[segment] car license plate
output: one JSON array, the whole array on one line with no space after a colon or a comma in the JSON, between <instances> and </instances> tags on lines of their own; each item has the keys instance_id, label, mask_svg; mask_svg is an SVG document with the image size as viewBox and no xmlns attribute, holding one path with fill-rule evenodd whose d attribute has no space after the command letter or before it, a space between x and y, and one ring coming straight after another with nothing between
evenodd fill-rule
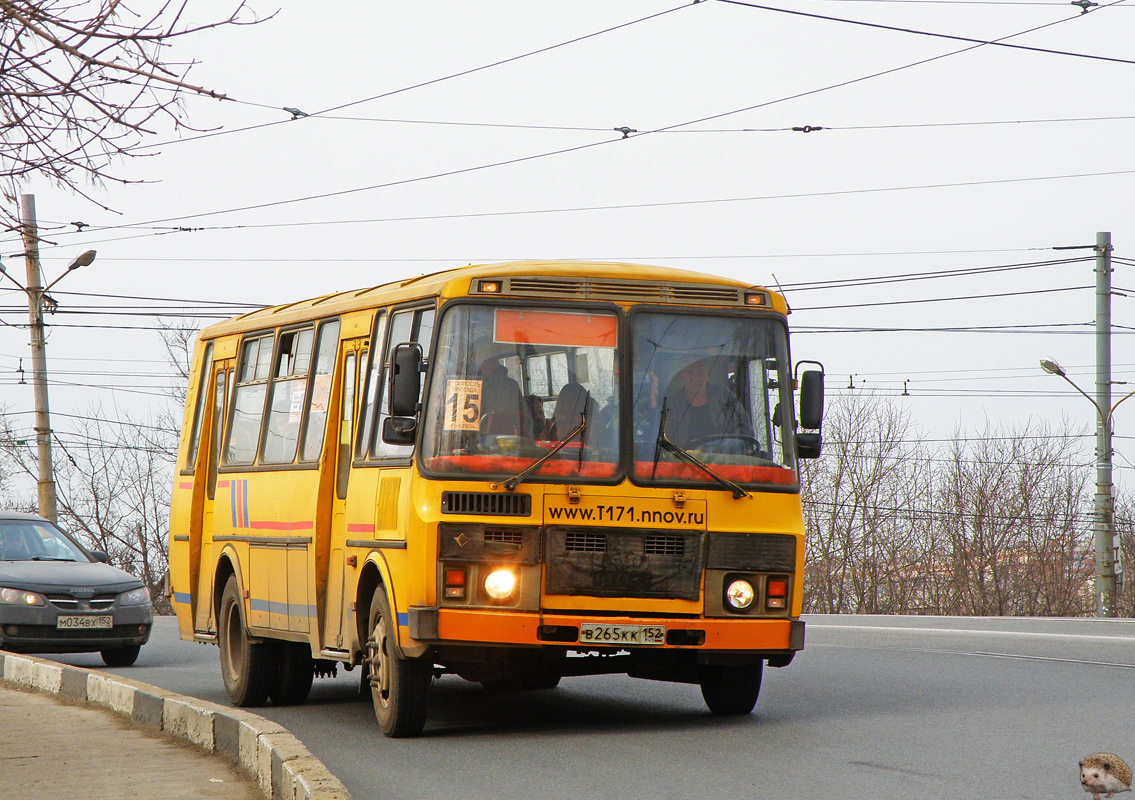
<instances>
[{"instance_id":1,"label":"car license plate","mask_svg":"<svg viewBox=\"0 0 1135 800\"><path fill-rule=\"evenodd\" d=\"M579 643L611 645L660 645L665 643L665 627L657 625L610 625L590 623L583 623L580 627Z\"/></svg>"},{"instance_id":2,"label":"car license plate","mask_svg":"<svg viewBox=\"0 0 1135 800\"><path fill-rule=\"evenodd\" d=\"M110 615L76 615L72 616L61 616L57 617L57 629L109 629L113 628L113 617Z\"/></svg>"}]
</instances>

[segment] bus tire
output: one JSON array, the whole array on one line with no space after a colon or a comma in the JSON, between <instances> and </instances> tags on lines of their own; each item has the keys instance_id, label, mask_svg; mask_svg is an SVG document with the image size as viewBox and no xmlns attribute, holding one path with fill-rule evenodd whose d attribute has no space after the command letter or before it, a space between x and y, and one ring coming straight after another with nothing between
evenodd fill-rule
<instances>
[{"instance_id":1,"label":"bus tire","mask_svg":"<svg viewBox=\"0 0 1135 800\"><path fill-rule=\"evenodd\" d=\"M251 643L243 615L243 606L236 577L230 576L222 593L218 626L218 639L222 676L226 692L235 707L255 707L264 706L273 683L275 668L274 648L270 642Z\"/></svg>"},{"instance_id":2,"label":"bus tire","mask_svg":"<svg viewBox=\"0 0 1135 800\"><path fill-rule=\"evenodd\" d=\"M754 665L738 666L704 665L700 667L700 684L702 695L711 713L715 715L745 715L751 713L754 708L760 692L763 667L763 662L758 662Z\"/></svg>"},{"instance_id":3,"label":"bus tire","mask_svg":"<svg viewBox=\"0 0 1135 800\"><path fill-rule=\"evenodd\" d=\"M304 703L310 692L314 676L314 662L309 645L305 643L289 642L280 642L278 646L278 668L268 695L273 703L280 705L294 705Z\"/></svg>"},{"instance_id":4,"label":"bus tire","mask_svg":"<svg viewBox=\"0 0 1135 800\"><path fill-rule=\"evenodd\" d=\"M380 584L375 590L369 609L367 651L367 671L376 718L384 735L391 738L415 737L424 728L428 707L428 699L433 670L432 662L428 660L403 658L397 653L396 628L384 587Z\"/></svg>"}]
</instances>

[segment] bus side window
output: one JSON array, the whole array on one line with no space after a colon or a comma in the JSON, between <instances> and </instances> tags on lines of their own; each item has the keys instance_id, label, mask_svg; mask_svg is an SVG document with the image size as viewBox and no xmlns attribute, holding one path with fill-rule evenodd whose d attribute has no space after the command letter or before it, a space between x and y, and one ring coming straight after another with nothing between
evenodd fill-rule
<instances>
[{"instance_id":1,"label":"bus side window","mask_svg":"<svg viewBox=\"0 0 1135 800\"><path fill-rule=\"evenodd\" d=\"M200 442L203 416L208 393L209 379L212 369L212 359L213 343L209 342L206 346L200 367L198 371L199 378L198 389L194 411L192 426L192 430L182 474L192 474L195 469L196 460ZM216 432L212 435L216 437Z\"/></svg>"},{"instance_id":2,"label":"bus side window","mask_svg":"<svg viewBox=\"0 0 1135 800\"><path fill-rule=\"evenodd\" d=\"M260 431L270 370L273 341L274 337L270 334L244 341L242 356L234 395L227 447L224 460L225 464L245 465L252 464L255 458Z\"/></svg>"},{"instance_id":3,"label":"bus side window","mask_svg":"<svg viewBox=\"0 0 1135 800\"><path fill-rule=\"evenodd\" d=\"M372 436L374 414L373 413L381 387L381 359L369 363L365 351L360 360L360 376L366 375L364 394L359 414L360 422L355 456L359 459L366 457ZM379 311L371 340L371 348L377 352L381 352L386 326L387 317L384 311Z\"/></svg>"},{"instance_id":4,"label":"bus side window","mask_svg":"<svg viewBox=\"0 0 1135 800\"><path fill-rule=\"evenodd\" d=\"M281 464L293 462L296 454L312 355L313 327L281 331L279 338L268 404L269 410L261 452L261 463Z\"/></svg>"},{"instance_id":5,"label":"bus side window","mask_svg":"<svg viewBox=\"0 0 1135 800\"><path fill-rule=\"evenodd\" d=\"M214 402L211 437L212 443L209 454L207 489L207 495L210 500L214 499L217 473L222 435L221 426L224 419L224 411L228 382L231 377L232 371L219 370L216 374L214 392Z\"/></svg>"},{"instance_id":6,"label":"bus side window","mask_svg":"<svg viewBox=\"0 0 1135 800\"><path fill-rule=\"evenodd\" d=\"M339 500L346 499L351 459L351 438L353 427L355 403L356 373L356 357L354 351L346 354L344 361L343 376L342 405L341 409L336 474L336 495Z\"/></svg>"},{"instance_id":7,"label":"bus side window","mask_svg":"<svg viewBox=\"0 0 1135 800\"><path fill-rule=\"evenodd\" d=\"M393 315L390 327L391 331L384 357L383 383L388 375L394 348L399 344L406 342L416 342L420 344L424 353L429 353L433 332L435 312L433 307L402 311ZM401 445L389 444L381 440L381 432L384 421L389 415L387 404L379 402L380 411L375 426L375 441L372 452L375 457L384 458L408 458L413 451L413 445ZM423 380L421 386L423 394L426 388Z\"/></svg>"},{"instance_id":8,"label":"bus side window","mask_svg":"<svg viewBox=\"0 0 1135 800\"><path fill-rule=\"evenodd\" d=\"M321 325L315 359L315 365L312 373L304 441L300 457L301 461L313 461L318 459L322 451L336 358L338 353L339 320L332 320Z\"/></svg>"}]
</instances>

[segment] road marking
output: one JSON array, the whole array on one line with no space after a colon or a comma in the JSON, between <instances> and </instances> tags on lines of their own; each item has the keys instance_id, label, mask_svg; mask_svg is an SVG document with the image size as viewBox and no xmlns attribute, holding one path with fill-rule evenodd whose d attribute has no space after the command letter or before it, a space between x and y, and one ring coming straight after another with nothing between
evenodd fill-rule
<instances>
[{"instance_id":1,"label":"road marking","mask_svg":"<svg viewBox=\"0 0 1135 800\"><path fill-rule=\"evenodd\" d=\"M914 627L889 627L854 625L836 625L810 622L806 625L808 630L819 628L834 630L847 630L885 632L903 632L944 634L991 635L1003 637L1010 636L1042 638L1086 639L1097 640L1110 640L1130 642L1135 638L1135 632L1129 636L1109 636L1088 634L1043 633L1037 632L1005 631L970 629L945 629Z\"/></svg>"},{"instance_id":2,"label":"road marking","mask_svg":"<svg viewBox=\"0 0 1135 800\"><path fill-rule=\"evenodd\" d=\"M965 651L919 648L889 647L876 647L860 645L809 644L808 648L860 649L867 650L880 650L962 655L995 658L1055 662L1119 668L1124 669L1135 669L1135 664L1129 664L1110 662L1103 662L1080 659L1071 659L1054 657L996 653L977 651Z\"/></svg>"}]
</instances>

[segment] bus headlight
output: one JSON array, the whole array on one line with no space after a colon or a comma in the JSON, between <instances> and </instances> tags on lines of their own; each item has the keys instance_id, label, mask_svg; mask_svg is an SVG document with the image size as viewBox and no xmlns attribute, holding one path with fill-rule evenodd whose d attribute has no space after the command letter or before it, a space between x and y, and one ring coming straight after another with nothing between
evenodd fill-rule
<instances>
[{"instance_id":1,"label":"bus headlight","mask_svg":"<svg viewBox=\"0 0 1135 800\"><path fill-rule=\"evenodd\" d=\"M514 592L517 582L517 577L512 571L505 569L498 569L491 572L484 580L484 587L487 594L494 600L500 601L508 598Z\"/></svg>"},{"instance_id":2,"label":"bus headlight","mask_svg":"<svg viewBox=\"0 0 1135 800\"><path fill-rule=\"evenodd\" d=\"M753 586L748 580L740 579L736 579L730 583L726 590L725 594L729 606L736 610L743 610L748 608L753 602L755 598L755 591Z\"/></svg>"}]
</instances>

